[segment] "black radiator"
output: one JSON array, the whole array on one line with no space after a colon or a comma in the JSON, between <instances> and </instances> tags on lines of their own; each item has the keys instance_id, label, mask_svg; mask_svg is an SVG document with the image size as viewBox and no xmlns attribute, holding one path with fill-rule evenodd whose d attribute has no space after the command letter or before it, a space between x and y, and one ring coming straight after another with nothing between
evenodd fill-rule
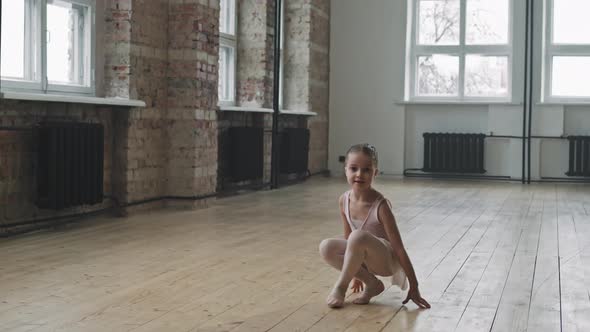
<instances>
[{"instance_id":1,"label":"black radiator","mask_svg":"<svg viewBox=\"0 0 590 332\"><path fill-rule=\"evenodd\" d=\"M569 146L569 165L568 170L566 173L567 176L590 176L590 136L568 136Z\"/></svg>"},{"instance_id":2,"label":"black radiator","mask_svg":"<svg viewBox=\"0 0 590 332\"><path fill-rule=\"evenodd\" d=\"M484 146L485 134L460 134L438 133L424 133L424 161L423 172L442 172L465 173L485 173L484 164Z\"/></svg>"},{"instance_id":3,"label":"black radiator","mask_svg":"<svg viewBox=\"0 0 590 332\"><path fill-rule=\"evenodd\" d=\"M229 160L230 175L233 181L241 181L245 180L258 179L263 177L263 128L233 127L228 129L230 138L229 147L230 151Z\"/></svg>"},{"instance_id":4,"label":"black radiator","mask_svg":"<svg viewBox=\"0 0 590 332\"><path fill-rule=\"evenodd\" d=\"M38 148L37 189L37 205L41 208L56 210L86 204L93 204L100 203L103 199L103 191L104 129L102 124L78 123L43 123L37 128Z\"/></svg>"},{"instance_id":5,"label":"black radiator","mask_svg":"<svg viewBox=\"0 0 590 332\"><path fill-rule=\"evenodd\" d=\"M305 128L284 128L280 135L280 173L300 173L307 172L308 168L309 141L310 137L310 131Z\"/></svg>"}]
</instances>

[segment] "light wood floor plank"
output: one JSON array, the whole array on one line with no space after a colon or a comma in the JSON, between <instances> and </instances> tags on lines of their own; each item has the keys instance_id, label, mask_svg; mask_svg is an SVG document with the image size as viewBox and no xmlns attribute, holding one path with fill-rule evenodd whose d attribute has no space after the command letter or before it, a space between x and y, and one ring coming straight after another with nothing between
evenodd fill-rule
<instances>
[{"instance_id":1,"label":"light wood floor plank","mask_svg":"<svg viewBox=\"0 0 590 332\"><path fill-rule=\"evenodd\" d=\"M306 182L272 191L264 191L216 200L210 208L196 211L155 211L121 219L100 218L52 230L0 240L0 331L252 331L590 331L590 188L586 185L558 184L536 184L528 186L512 183L379 178L376 186L392 201L400 231L419 278L422 294L434 307L430 310L418 310L414 304L401 305L406 293L392 286L366 306L350 304L355 295L349 295L344 309L330 310L323 301L339 273L323 263L317 252L320 240L343 233L336 199L348 188L341 179L313 178Z\"/></svg>"},{"instance_id":2,"label":"light wood floor plank","mask_svg":"<svg viewBox=\"0 0 590 332\"><path fill-rule=\"evenodd\" d=\"M560 280L561 292L561 317L562 329L565 331L586 331L590 330L590 299L588 295L588 290L585 284L585 272L582 264L581 251L582 247L579 244L573 216L577 209L571 209L572 203L572 199L569 188L564 188L558 191L558 197L557 201L558 211L558 228Z\"/></svg>"},{"instance_id":3,"label":"light wood floor plank","mask_svg":"<svg viewBox=\"0 0 590 332\"><path fill-rule=\"evenodd\" d=\"M561 327L560 322L560 303L559 280L558 248L557 227L557 213L555 201L555 192L551 191L543 197L543 211L539 242L535 266L534 277L527 328L530 331L559 331Z\"/></svg>"}]
</instances>

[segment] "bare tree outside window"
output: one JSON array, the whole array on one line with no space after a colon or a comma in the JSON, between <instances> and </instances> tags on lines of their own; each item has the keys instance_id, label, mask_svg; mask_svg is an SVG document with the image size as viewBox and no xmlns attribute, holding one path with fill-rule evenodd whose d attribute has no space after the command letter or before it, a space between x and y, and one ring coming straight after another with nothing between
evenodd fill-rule
<instances>
[{"instance_id":1,"label":"bare tree outside window","mask_svg":"<svg viewBox=\"0 0 590 332\"><path fill-rule=\"evenodd\" d=\"M508 43L509 15L509 4L507 0L468 0L466 11L466 44L471 45L483 45L504 44Z\"/></svg>"},{"instance_id":2,"label":"bare tree outside window","mask_svg":"<svg viewBox=\"0 0 590 332\"><path fill-rule=\"evenodd\" d=\"M424 0L420 1L419 12L419 43L423 45L459 45L460 29L459 25L460 21L460 4L458 0Z\"/></svg>"},{"instance_id":3,"label":"bare tree outside window","mask_svg":"<svg viewBox=\"0 0 590 332\"><path fill-rule=\"evenodd\" d=\"M418 9L416 56L416 95L425 96L448 96L503 97L508 96L509 64L509 12L510 0L416 0ZM480 54L469 50L469 45L483 45L491 49L495 46L503 48L507 54ZM461 5L465 6L465 24L461 25ZM465 66L464 77L460 77L460 66ZM461 41L461 29L465 30L464 34L465 38ZM463 81L463 91L458 87Z\"/></svg>"},{"instance_id":4,"label":"bare tree outside window","mask_svg":"<svg viewBox=\"0 0 590 332\"><path fill-rule=\"evenodd\" d=\"M433 55L429 56L419 57L418 62L418 90L421 95L457 95L458 91L458 77L459 61L458 57L442 55Z\"/></svg>"}]
</instances>

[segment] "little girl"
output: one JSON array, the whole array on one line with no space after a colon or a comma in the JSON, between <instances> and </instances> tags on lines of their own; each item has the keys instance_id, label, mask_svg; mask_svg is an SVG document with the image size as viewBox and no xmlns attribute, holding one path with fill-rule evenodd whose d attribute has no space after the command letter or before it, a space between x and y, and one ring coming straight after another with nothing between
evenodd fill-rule
<instances>
[{"instance_id":1,"label":"little girl","mask_svg":"<svg viewBox=\"0 0 590 332\"><path fill-rule=\"evenodd\" d=\"M351 146L346 155L345 164L346 178L352 189L342 194L339 200L341 216L344 227L344 238L332 238L323 240L319 248L321 257L331 266L342 271L326 300L329 307L338 308L343 306L347 287L353 279L352 289L354 293L362 291L361 295L352 302L356 304L368 304L371 298L384 291L384 284L374 275L391 276L392 284L398 285L404 291L407 287L409 278L409 290L403 305L411 300L421 308L430 308L430 304L421 297L413 267L404 247L388 200L372 187L373 180L377 173L377 154L375 148L367 143Z\"/></svg>"}]
</instances>

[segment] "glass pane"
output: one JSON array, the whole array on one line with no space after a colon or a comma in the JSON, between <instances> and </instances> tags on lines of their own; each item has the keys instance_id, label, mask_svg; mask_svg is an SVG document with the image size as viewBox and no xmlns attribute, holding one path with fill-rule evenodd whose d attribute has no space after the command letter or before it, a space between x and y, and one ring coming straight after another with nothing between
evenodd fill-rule
<instances>
[{"instance_id":1,"label":"glass pane","mask_svg":"<svg viewBox=\"0 0 590 332\"><path fill-rule=\"evenodd\" d=\"M227 29L226 24L227 20L226 15L227 1L229 0L220 0L220 9L219 22L220 32L222 32L227 33Z\"/></svg>"},{"instance_id":2,"label":"glass pane","mask_svg":"<svg viewBox=\"0 0 590 332\"><path fill-rule=\"evenodd\" d=\"M279 66L279 106L283 109L284 85L284 54L282 49L280 54L279 61L280 61Z\"/></svg>"},{"instance_id":3,"label":"glass pane","mask_svg":"<svg viewBox=\"0 0 590 332\"><path fill-rule=\"evenodd\" d=\"M466 55L465 80L465 96L481 96L494 97L507 96L508 92L508 58L505 56L492 56Z\"/></svg>"},{"instance_id":4,"label":"glass pane","mask_svg":"<svg viewBox=\"0 0 590 332\"><path fill-rule=\"evenodd\" d=\"M47 76L50 83L69 84L73 84L82 85L84 81L84 74L85 62L87 58L85 44L85 35L84 31L85 23L85 14L86 10L82 7L62 1L54 0L52 4L47 4Z\"/></svg>"},{"instance_id":5,"label":"glass pane","mask_svg":"<svg viewBox=\"0 0 590 332\"><path fill-rule=\"evenodd\" d=\"M284 0L281 4L281 11L280 16L281 14L280 21L281 22L280 25L280 49L283 50L284 48L285 32L284 34L285 18L285 8L286 4Z\"/></svg>"},{"instance_id":6,"label":"glass pane","mask_svg":"<svg viewBox=\"0 0 590 332\"><path fill-rule=\"evenodd\" d=\"M25 73L25 0L1 0L2 10L1 20L2 18L1 49L0 53L1 65L0 69L2 77L25 79Z\"/></svg>"},{"instance_id":7,"label":"glass pane","mask_svg":"<svg viewBox=\"0 0 590 332\"><path fill-rule=\"evenodd\" d=\"M588 77L590 77L590 56L553 56L552 79L552 96L590 97L590 84L588 84Z\"/></svg>"},{"instance_id":8,"label":"glass pane","mask_svg":"<svg viewBox=\"0 0 590 332\"><path fill-rule=\"evenodd\" d=\"M232 47L224 46L220 46L219 63L218 61L219 68L218 91L218 96L219 100L228 101L233 99L232 72L233 74L233 57L234 51Z\"/></svg>"},{"instance_id":9,"label":"glass pane","mask_svg":"<svg viewBox=\"0 0 590 332\"><path fill-rule=\"evenodd\" d=\"M220 47L219 57L218 62L218 96L219 100L227 100L227 87L226 89L227 81L227 72L226 61L228 49L225 47Z\"/></svg>"},{"instance_id":10,"label":"glass pane","mask_svg":"<svg viewBox=\"0 0 590 332\"><path fill-rule=\"evenodd\" d=\"M509 17L509 0L468 0L466 8L466 44L508 44Z\"/></svg>"},{"instance_id":11,"label":"glass pane","mask_svg":"<svg viewBox=\"0 0 590 332\"><path fill-rule=\"evenodd\" d=\"M459 57L446 55L433 55L429 56L422 56L418 57L417 76L418 74L418 95L433 95L437 96L454 95L458 94Z\"/></svg>"},{"instance_id":12,"label":"glass pane","mask_svg":"<svg viewBox=\"0 0 590 332\"><path fill-rule=\"evenodd\" d=\"M553 17L553 43L574 44L590 44L590 34L587 32L590 31L590 21L588 18L588 14L590 11L590 1L586 0L554 0Z\"/></svg>"},{"instance_id":13,"label":"glass pane","mask_svg":"<svg viewBox=\"0 0 590 332\"><path fill-rule=\"evenodd\" d=\"M437 45L458 45L460 36L460 2L457 0L422 0L419 2L418 39L418 44Z\"/></svg>"},{"instance_id":14,"label":"glass pane","mask_svg":"<svg viewBox=\"0 0 590 332\"><path fill-rule=\"evenodd\" d=\"M235 21L234 12L234 0L220 0L220 14L219 18L220 28L220 32L228 34L235 34L234 27L234 19Z\"/></svg>"}]
</instances>

